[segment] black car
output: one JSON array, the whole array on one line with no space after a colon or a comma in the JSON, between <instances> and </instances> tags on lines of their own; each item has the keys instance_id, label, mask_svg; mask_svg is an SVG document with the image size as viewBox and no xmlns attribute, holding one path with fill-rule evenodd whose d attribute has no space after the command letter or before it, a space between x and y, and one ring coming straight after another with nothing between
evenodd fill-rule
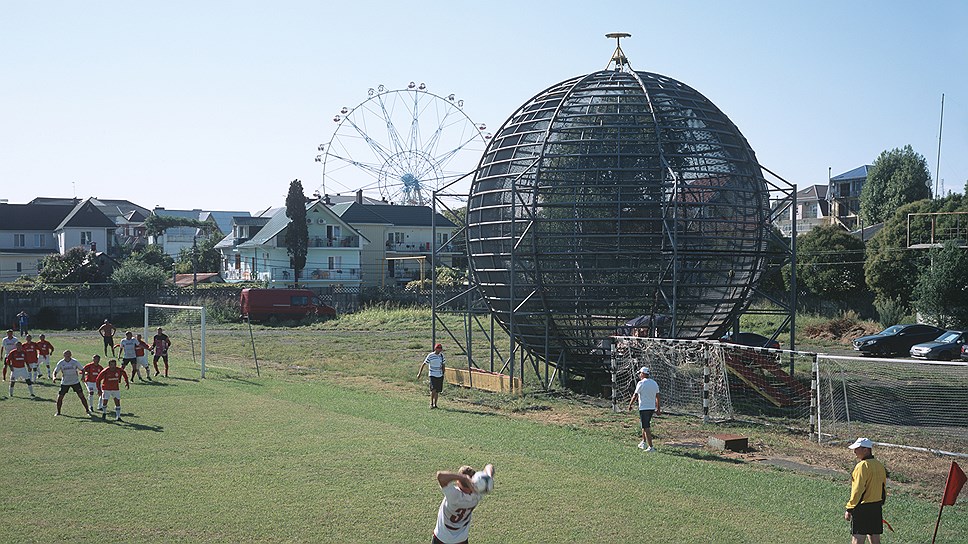
<instances>
[{"instance_id":1,"label":"black car","mask_svg":"<svg viewBox=\"0 0 968 544\"><path fill-rule=\"evenodd\" d=\"M911 348L910 353L911 357L947 361L958 359L968 338L968 333L960 331L954 331L950 330L943 333L933 341L917 344Z\"/></svg>"},{"instance_id":2,"label":"black car","mask_svg":"<svg viewBox=\"0 0 968 544\"><path fill-rule=\"evenodd\" d=\"M968 360L968 344L966 344L962 346L961 355L962 358Z\"/></svg>"},{"instance_id":3,"label":"black car","mask_svg":"<svg viewBox=\"0 0 968 544\"><path fill-rule=\"evenodd\" d=\"M908 324L906 325L894 325L877 334L859 337L853 341L853 349L867 355L887 356L892 355L908 355L912 347L917 344L932 341L946 331L927 324Z\"/></svg>"},{"instance_id":4,"label":"black car","mask_svg":"<svg viewBox=\"0 0 968 544\"><path fill-rule=\"evenodd\" d=\"M761 347L778 349L782 347L778 342L756 333L744 332L728 333L719 338L720 342L736 344L753 347Z\"/></svg>"}]
</instances>

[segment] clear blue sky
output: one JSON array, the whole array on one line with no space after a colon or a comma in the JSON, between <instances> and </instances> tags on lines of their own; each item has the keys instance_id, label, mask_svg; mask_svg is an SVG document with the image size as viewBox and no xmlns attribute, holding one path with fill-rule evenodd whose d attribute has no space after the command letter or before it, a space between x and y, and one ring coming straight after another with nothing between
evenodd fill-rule
<instances>
[{"instance_id":1,"label":"clear blue sky","mask_svg":"<svg viewBox=\"0 0 968 544\"><path fill-rule=\"evenodd\" d=\"M0 1L0 198L19 204L37 196L123 198L148 207L256 210L283 204L290 179L302 179L308 195L322 183L316 145L329 140L335 128L332 118L342 106L361 104L369 87L402 88L413 79L439 94L457 93L469 117L494 129L534 94L564 79L604 68L615 46L603 34L619 30L633 34L622 46L635 69L668 75L695 88L717 104L743 132L763 165L801 187L826 182L829 166L835 175L871 162L884 150L911 144L936 169L941 94L945 93L944 133L940 172L946 189L962 193L968 174L968 4L964 2L837 1L787 2L763 1L507 1L468 2L178 1Z\"/></svg>"}]
</instances>

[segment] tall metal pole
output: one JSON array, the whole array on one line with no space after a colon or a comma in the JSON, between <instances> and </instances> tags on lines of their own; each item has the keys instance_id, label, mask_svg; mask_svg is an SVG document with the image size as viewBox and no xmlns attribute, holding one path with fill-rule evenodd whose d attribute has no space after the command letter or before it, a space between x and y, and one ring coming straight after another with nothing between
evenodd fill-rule
<instances>
[{"instance_id":1,"label":"tall metal pole","mask_svg":"<svg viewBox=\"0 0 968 544\"><path fill-rule=\"evenodd\" d=\"M940 198L939 192L940 172L940 159L942 139L943 122L944 104L944 93L942 93L941 104L941 112L939 126L939 140L937 158L937 163L935 175L936 178L934 198Z\"/></svg>"}]
</instances>

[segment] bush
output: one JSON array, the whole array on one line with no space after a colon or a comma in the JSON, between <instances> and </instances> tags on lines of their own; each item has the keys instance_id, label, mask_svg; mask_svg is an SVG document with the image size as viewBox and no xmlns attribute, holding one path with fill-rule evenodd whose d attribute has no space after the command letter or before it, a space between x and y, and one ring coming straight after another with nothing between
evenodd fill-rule
<instances>
[{"instance_id":1,"label":"bush","mask_svg":"<svg viewBox=\"0 0 968 544\"><path fill-rule=\"evenodd\" d=\"M889 298L885 299L878 299L874 303L878 318L880 324L886 327L903 322L908 315L908 307L898 298Z\"/></svg>"}]
</instances>

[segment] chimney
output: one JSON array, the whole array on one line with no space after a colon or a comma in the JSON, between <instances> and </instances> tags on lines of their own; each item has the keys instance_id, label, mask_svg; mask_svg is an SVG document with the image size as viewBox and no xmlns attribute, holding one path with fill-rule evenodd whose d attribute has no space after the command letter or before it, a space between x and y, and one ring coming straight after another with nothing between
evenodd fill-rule
<instances>
[{"instance_id":1,"label":"chimney","mask_svg":"<svg viewBox=\"0 0 968 544\"><path fill-rule=\"evenodd\" d=\"M330 197L327 193L323 198L324 204L329 205L331 205L331 202Z\"/></svg>"},{"instance_id":2,"label":"chimney","mask_svg":"<svg viewBox=\"0 0 968 544\"><path fill-rule=\"evenodd\" d=\"M363 193L362 189L359 189L356 194L356 203L361 204L363 204Z\"/></svg>"}]
</instances>

